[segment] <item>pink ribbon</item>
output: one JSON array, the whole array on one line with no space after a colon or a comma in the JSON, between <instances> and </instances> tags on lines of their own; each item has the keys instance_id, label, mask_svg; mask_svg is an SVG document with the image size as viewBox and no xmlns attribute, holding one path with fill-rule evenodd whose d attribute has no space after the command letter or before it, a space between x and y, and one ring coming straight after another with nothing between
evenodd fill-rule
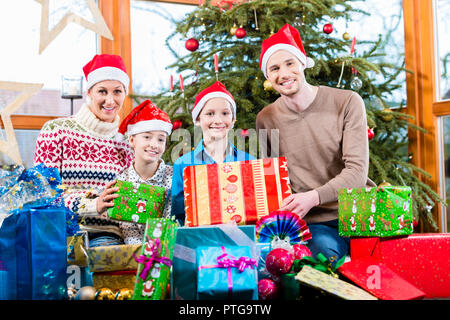
<instances>
[{"instance_id":1,"label":"pink ribbon","mask_svg":"<svg viewBox=\"0 0 450 320\"><path fill-rule=\"evenodd\" d=\"M198 270L209 268L227 268L228 282L228 287L229 299L231 299L233 286L231 268L238 268L239 271L242 272L247 268L251 269L253 266L257 267L257 260L249 258L244 256L237 259L234 257L227 254L223 245L221 248L224 253L216 258L217 262L217 265L199 266Z\"/></svg>"},{"instance_id":2,"label":"pink ribbon","mask_svg":"<svg viewBox=\"0 0 450 320\"><path fill-rule=\"evenodd\" d=\"M154 263L161 263L167 265L169 268L173 262L169 258L165 257L160 257L161 251L161 243L159 238L157 238L152 245L151 251L152 253L150 257L143 255L137 257L133 254L134 259L139 263L145 265L139 276L144 281L146 281L148 274L153 266ZM151 240L147 234L147 242L150 242Z\"/></svg>"}]
</instances>

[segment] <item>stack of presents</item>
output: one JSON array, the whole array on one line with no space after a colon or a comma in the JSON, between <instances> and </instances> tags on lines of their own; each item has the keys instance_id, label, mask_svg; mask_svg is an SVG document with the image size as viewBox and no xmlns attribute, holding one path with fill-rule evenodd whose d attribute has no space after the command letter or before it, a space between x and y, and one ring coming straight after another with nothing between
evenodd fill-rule
<instances>
[{"instance_id":1,"label":"stack of presents","mask_svg":"<svg viewBox=\"0 0 450 320\"><path fill-rule=\"evenodd\" d=\"M27 170L20 167L1 169L0 230L0 299L67 299L150 300L173 299L196 300L260 300L281 299L288 300L326 297L358 300L444 298L450 297L450 236L446 234L413 234L413 219L411 211L411 187L397 186L339 190L339 234L351 239L351 254L335 262L320 253L313 257L307 245L312 236L306 223L293 213L279 210L282 200L291 194L286 158L275 158L186 167L184 174L186 219L184 227L172 219L161 218L168 191L150 186L135 186L120 181L120 196L108 212L109 218L145 225L145 233L140 245L89 246L87 235L78 228L76 216L63 206L61 199L63 191L57 171L40 166ZM140 190L146 194L147 210L141 210L138 203L145 195L134 196Z\"/></svg>"}]
</instances>

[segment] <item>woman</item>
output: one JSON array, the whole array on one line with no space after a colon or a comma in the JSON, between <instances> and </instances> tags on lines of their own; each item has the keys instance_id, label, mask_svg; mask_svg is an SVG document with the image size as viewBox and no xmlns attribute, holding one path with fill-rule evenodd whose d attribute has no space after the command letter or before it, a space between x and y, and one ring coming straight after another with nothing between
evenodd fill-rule
<instances>
[{"instance_id":1,"label":"woman","mask_svg":"<svg viewBox=\"0 0 450 320\"><path fill-rule=\"evenodd\" d=\"M68 189L64 197L65 205L74 212L86 218L84 228L88 230L90 240L98 237L107 235L114 244L121 241L121 234L117 222L105 219L106 209L113 206L112 201L118 194L111 194L118 188L109 188L115 183L114 178L121 172L130 165L134 157L127 140L117 139L117 134L120 121L118 114L122 107L126 96L128 92L129 80L122 58L116 55L101 54L94 57L83 69L87 82L87 98L78 113L71 117L55 119L45 123L37 139L35 153L35 163L43 163L49 167L55 167L59 169L63 183Z\"/></svg>"}]
</instances>

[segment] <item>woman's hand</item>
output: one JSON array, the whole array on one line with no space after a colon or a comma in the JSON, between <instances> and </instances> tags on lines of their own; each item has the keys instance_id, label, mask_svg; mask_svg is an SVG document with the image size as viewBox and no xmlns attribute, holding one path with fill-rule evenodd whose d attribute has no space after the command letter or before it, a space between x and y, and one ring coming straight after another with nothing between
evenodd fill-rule
<instances>
[{"instance_id":1,"label":"woman's hand","mask_svg":"<svg viewBox=\"0 0 450 320\"><path fill-rule=\"evenodd\" d=\"M106 186L104 190L99 196L97 199L97 212L103 217L107 217L106 213L107 209L114 206L113 201L113 200L119 196L116 192L119 191L119 187L111 187L116 183L115 179L114 181L109 182Z\"/></svg>"}]
</instances>

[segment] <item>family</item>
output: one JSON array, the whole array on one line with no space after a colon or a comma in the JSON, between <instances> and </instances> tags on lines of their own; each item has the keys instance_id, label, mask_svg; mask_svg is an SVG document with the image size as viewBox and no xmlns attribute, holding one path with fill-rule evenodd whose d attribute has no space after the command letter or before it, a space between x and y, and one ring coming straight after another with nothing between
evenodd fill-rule
<instances>
[{"instance_id":1,"label":"family","mask_svg":"<svg viewBox=\"0 0 450 320\"><path fill-rule=\"evenodd\" d=\"M121 123L118 114L128 93L129 81L125 66L120 56L102 54L96 56L82 68L87 80L87 100L73 117L55 119L44 124L36 143L35 162L59 169L63 182L69 189L65 197L65 205L83 219L82 228L88 231L89 240L103 245L141 243L143 236L143 225L113 221L106 216L107 209L113 206L113 199L118 197L115 180L123 180L160 186L170 191L163 217L173 216L183 225L184 217L183 168L190 165L218 163L255 159L251 155L236 148L226 137L236 120L236 104L232 94L219 81L197 94L192 112L194 124L202 129L203 138L193 151L179 157L171 167L161 159L173 128L169 116L148 100L133 109ZM348 254L349 240L338 235L338 220L337 201L339 188L355 188L375 185L368 177L369 158L365 107L362 98L352 91L308 84L303 71L314 66L314 61L306 55L300 35L296 29L287 24L261 44L260 68L280 97L257 114L256 129L267 131L268 138L259 143L270 154L270 133L277 128L279 135L279 156L287 157L292 194L284 200L280 209L296 213L308 223L312 236L308 246L314 255L321 253L334 261Z\"/></svg>"}]
</instances>

